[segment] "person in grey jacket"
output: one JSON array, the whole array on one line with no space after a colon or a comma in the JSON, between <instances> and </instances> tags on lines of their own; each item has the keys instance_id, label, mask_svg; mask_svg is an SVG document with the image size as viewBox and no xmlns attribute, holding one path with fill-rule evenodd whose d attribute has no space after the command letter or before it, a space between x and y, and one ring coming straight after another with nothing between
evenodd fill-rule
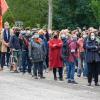
<instances>
[{"instance_id":1,"label":"person in grey jacket","mask_svg":"<svg viewBox=\"0 0 100 100\"><path fill-rule=\"evenodd\" d=\"M37 79L38 79L38 76L42 79L46 77L43 77L43 62L46 56L46 49L43 41L41 41L43 40L39 38L39 34L35 33L31 39L29 49L29 54L30 58L32 61L34 66L33 70L34 78Z\"/></svg>"}]
</instances>

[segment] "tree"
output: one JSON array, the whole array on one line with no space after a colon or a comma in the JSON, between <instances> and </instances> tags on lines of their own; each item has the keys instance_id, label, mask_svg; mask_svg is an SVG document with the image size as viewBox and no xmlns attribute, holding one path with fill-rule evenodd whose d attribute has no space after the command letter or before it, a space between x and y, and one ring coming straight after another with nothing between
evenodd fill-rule
<instances>
[{"instance_id":1,"label":"tree","mask_svg":"<svg viewBox=\"0 0 100 100\"><path fill-rule=\"evenodd\" d=\"M9 6L9 10L11 10L4 16L4 20L8 20L8 21L10 20L8 19L13 17L13 20L16 21L23 21L25 26L36 27L37 24L41 24L39 25L42 26L46 24L47 23L48 11L47 12L48 6L48 1L46 0L6 0ZM13 22L11 21L9 22L11 23ZM10 15L11 17L9 17Z\"/></svg>"},{"instance_id":2,"label":"tree","mask_svg":"<svg viewBox=\"0 0 100 100\"><path fill-rule=\"evenodd\" d=\"M91 0L91 7L93 11L94 15L96 19L96 21L98 24L99 27L100 25L100 0Z\"/></svg>"},{"instance_id":3,"label":"tree","mask_svg":"<svg viewBox=\"0 0 100 100\"><path fill-rule=\"evenodd\" d=\"M48 24L49 23L48 29L49 28L50 30L53 26L53 29L63 29L69 27L73 28L87 26L87 27L92 26L96 26L96 27L100 25L100 8L99 3L100 5L100 0L6 0L8 3L10 9L9 10L8 12L4 17L5 22L7 20L12 23L14 23L14 21L19 20L24 22L25 26L36 27L37 25L41 27ZM49 15L48 12L48 3L49 5ZM48 18L48 14L49 16L49 21ZM52 9L53 7L53 11L52 13ZM53 17L52 15L53 12ZM53 25L52 23L53 21Z\"/></svg>"},{"instance_id":4,"label":"tree","mask_svg":"<svg viewBox=\"0 0 100 100\"><path fill-rule=\"evenodd\" d=\"M97 12L95 16L93 9L91 5L91 0L54 0L54 16L53 18L55 30L57 27L57 29L68 28L66 27L76 28L77 26L79 27L88 26L86 27L93 26L97 26L97 22L96 18L97 19L96 15L98 15ZM100 5L95 5L98 6ZM98 4L100 4L99 2Z\"/></svg>"}]
</instances>

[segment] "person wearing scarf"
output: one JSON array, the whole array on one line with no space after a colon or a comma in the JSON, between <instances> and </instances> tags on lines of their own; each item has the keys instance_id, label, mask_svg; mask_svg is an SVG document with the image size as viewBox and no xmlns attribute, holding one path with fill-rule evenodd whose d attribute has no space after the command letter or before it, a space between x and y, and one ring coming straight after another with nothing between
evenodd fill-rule
<instances>
[{"instance_id":1,"label":"person wearing scarf","mask_svg":"<svg viewBox=\"0 0 100 100\"><path fill-rule=\"evenodd\" d=\"M31 59L34 66L33 69L33 75L35 79L39 79L38 78L42 79L46 78L43 76L43 62L46 56L46 51L44 41L43 43L42 39L39 38L39 34L35 33L32 37L30 43L29 49L29 53L30 59Z\"/></svg>"}]
</instances>

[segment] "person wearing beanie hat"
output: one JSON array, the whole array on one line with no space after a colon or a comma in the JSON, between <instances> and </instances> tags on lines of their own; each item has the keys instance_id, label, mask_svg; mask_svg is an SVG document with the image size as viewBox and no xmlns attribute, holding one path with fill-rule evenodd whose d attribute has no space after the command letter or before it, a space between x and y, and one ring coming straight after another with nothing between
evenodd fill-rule
<instances>
[{"instance_id":1,"label":"person wearing beanie hat","mask_svg":"<svg viewBox=\"0 0 100 100\"><path fill-rule=\"evenodd\" d=\"M35 34L31 37L34 39L39 38L39 34L37 33L33 33Z\"/></svg>"},{"instance_id":2,"label":"person wearing beanie hat","mask_svg":"<svg viewBox=\"0 0 100 100\"><path fill-rule=\"evenodd\" d=\"M34 66L33 71L33 75L35 79L38 79L40 76L41 79L45 78L43 75L43 62L46 56L46 51L44 43L42 40L42 39L39 38L39 34L35 33L32 37L30 43L29 50L29 54L30 58L32 61Z\"/></svg>"},{"instance_id":3,"label":"person wearing beanie hat","mask_svg":"<svg viewBox=\"0 0 100 100\"><path fill-rule=\"evenodd\" d=\"M39 35L40 34L36 33L32 36L32 38L35 42L40 44L41 42L41 38L40 40Z\"/></svg>"}]
</instances>

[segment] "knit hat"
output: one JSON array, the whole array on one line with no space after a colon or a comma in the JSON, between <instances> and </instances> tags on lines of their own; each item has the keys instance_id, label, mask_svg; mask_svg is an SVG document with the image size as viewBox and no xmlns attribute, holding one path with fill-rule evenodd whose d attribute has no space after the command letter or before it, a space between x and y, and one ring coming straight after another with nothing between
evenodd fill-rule
<instances>
[{"instance_id":1,"label":"knit hat","mask_svg":"<svg viewBox=\"0 0 100 100\"><path fill-rule=\"evenodd\" d=\"M33 39L38 38L39 38L39 34L35 33L32 37Z\"/></svg>"}]
</instances>

